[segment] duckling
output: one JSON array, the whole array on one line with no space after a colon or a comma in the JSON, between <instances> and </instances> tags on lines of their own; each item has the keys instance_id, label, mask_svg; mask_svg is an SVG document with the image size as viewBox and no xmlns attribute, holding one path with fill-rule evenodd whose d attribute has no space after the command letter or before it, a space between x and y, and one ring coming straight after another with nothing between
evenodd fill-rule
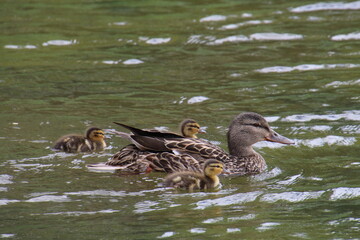
<instances>
[{"instance_id":1,"label":"duckling","mask_svg":"<svg viewBox=\"0 0 360 240\"><path fill-rule=\"evenodd\" d=\"M87 152L98 151L102 150L106 147L104 132L102 129L95 127L91 127L86 130L85 136L73 134L63 136L57 140L53 148L59 150L69 153L82 152Z\"/></svg>"},{"instance_id":2,"label":"duckling","mask_svg":"<svg viewBox=\"0 0 360 240\"><path fill-rule=\"evenodd\" d=\"M185 119L185 120L181 122L180 127L180 131L182 135L182 136L190 138L197 138L197 136L195 136L199 133L206 133L202 130L201 130L200 126L195 120L191 119Z\"/></svg>"},{"instance_id":3,"label":"duckling","mask_svg":"<svg viewBox=\"0 0 360 240\"><path fill-rule=\"evenodd\" d=\"M219 187L220 183L218 175L222 173L224 167L222 162L214 159L212 159L205 161L202 173L188 171L180 172L175 172L165 177L164 184L165 187L171 187L184 189L192 191L193 190L198 190L215 189Z\"/></svg>"}]
</instances>

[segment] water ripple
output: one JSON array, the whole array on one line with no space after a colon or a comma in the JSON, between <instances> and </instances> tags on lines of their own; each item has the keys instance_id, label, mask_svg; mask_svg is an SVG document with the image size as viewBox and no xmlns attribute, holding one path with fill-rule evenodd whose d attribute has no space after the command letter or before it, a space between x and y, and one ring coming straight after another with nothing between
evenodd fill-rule
<instances>
[{"instance_id":1,"label":"water ripple","mask_svg":"<svg viewBox=\"0 0 360 240\"><path fill-rule=\"evenodd\" d=\"M251 21L240 22L242 23L231 24L225 25L219 28L219 30L231 30L239 28L245 26L253 25L268 24L273 23L273 21L271 20L249 20Z\"/></svg>"},{"instance_id":2,"label":"water ripple","mask_svg":"<svg viewBox=\"0 0 360 240\"><path fill-rule=\"evenodd\" d=\"M354 68L359 68L360 64L352 64L348 63L350 64L305 64L292 67L286 66L278 66L268 67L260 69L255 70L255 72L266 73L282 73L296 71L312 71L317 70L334 69L343 68L347 69Z\"/></svg>"},{"instance_id":3,"label":"water ripple","mask_svg":"<svg viewBox=\"0 0 360 240\"><path fill-rule=\"evenodd\" d=\"M360 119L360 110L353 110L351 111L344 111L343 113L337 114L325 114L321 115L313 114L301 114L288 116L282 119L281 120L281 121L290 122L308 122L314 120L320 120L337 121L341 119L349 120L354 121L359 121Z\"/></svg>"},{"instance_id":4,"label":"water ripple","mask_svg":"<svg viewBox=\"0 0 360 240\"><path fill-rule=\"evenodd\" d=\"M125 191L113 191L98 189L100 190L87 191L71 192L67 192L63 194L69 195L86 196L110 196L123 197L127 195Z\"/></svg>"},{"instance_id":5,"label":"water ripple","mask_svg":"<svg viewBox=\"0 0 360 240\"><path fill-rule=\"evenodd\" d=\"M330 200L334 201L346 199L350 199L360 197L360 188L354 188L341 187L333 189L332 188L333 192L331 196L330 195Z\"/></svg>"},{"instance_id":6,"label":"water ripple","mask_svg":"<svg viewBox=\"0 0 360 240\"><path fill-rule=\"evenodd\" d=\"M323 138L318 138L306 140L298 140L296 141L297 145L303 145L314 148L315 147L321 147L327 145L328 145L349 146L355 144L357 140L356 139L355 137L349 137L335 136L331 135Z\"/></svg>"},{"instance_id":7,"label":"water ripple","mask_svg":"<svg viewBox=\"0 0 360 240\"><path fill-rule=\"evenodd\" d=\"M217 45L221 45L225 43L236 43L240 42L259 41L281 41L296 40L303 39L303 35L298 34L284 33L254 33L249 36L241 35L236 35L230 36L223 38L217 39L216 37L212 36L194 35L190 36L188 40L187 39L187 44L194 44Z\"/></svg>"},{"instance_id":8,"label":"water ripple","mask_svg":"<svg viewBox=\"0 0 360 240\"><path fill-rule=\"evenodd\" d=\"M355 10L360 9L360 1L357 1L353 2L346 3L342 2L332 2L322 3L324 2L319 3L311 4L298 7L289 9L292 12L300 13L305 12L319 11L330 10Z\"/></svg>"},{"instance_id":9,"label":"water ripple","mask_svg":"<svg viewBox=\"0 0 360 240\"><path fill-rule=\"evenodd\" d=\"M42 195L44 196L36 197L32 198L28 200L25 201L27 202L69 202L70 200L67 196L63 195L58 196L52 195Z\"/></svg>"},{"instance_id":10,"label":"water ripple","mask_svg":"<svg viewBox=\"0 0 360 240\"><path fill-rule=\"evenodd\" d=\"M75 216L88 215L92 215L100 213L112 213L119 212L119 210L107 209L103 210L95 211L75 211L63 212L45 213L42 215L58 215ZM39 214L31 214L34 215L41 215Z\"/></svg>"},{"instance_id":11,"label":"water ripple","mask_svg":"<svg viewBox=\"0 0 360 240\"><path fill-rule=\"evenodd\" d=\"M342 81L334 81L325 85L324 87L326 88L329 87L337 88L341 86L345 86L360 85L360 79L356 80Z\"/></svg>"},{"instance_id":12,"label":"water ripple","mask_svg":"<svg viewBox=\"0 0 360 240\"><path fill-rule=\"evenodd\" d=\"M236 194L216 199L210 199L199 201L195 204L198 206L194 209L204 209L213 206L225 206L237 204L243 204L249 202L255 201L258 196L263 193L260 191L254 191L256 192L240 193Z\"/></svg>"},{"instance_id":13,"label":"water ripple","mask_svg":"<svg viewBox=\"0 0 360 240\"><path fill-rule=\"evenodd\" d=\"M301 202L310 199L316 199L320 197L325 191L320 191L316 192L291 192L273 193L265 194L259 199L264 202L273 203L279 201L297 202Z\"/></svg>"}]
</instances>

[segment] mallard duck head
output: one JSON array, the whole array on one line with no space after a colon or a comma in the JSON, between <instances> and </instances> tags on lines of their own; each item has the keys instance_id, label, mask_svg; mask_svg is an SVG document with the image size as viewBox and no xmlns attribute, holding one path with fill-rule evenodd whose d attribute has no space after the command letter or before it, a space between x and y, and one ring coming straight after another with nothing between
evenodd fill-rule
<instances>
[{"instance_id":1,"label":"mallard duck head","mask_svg":"<svg viewBox=\"0 0 360 240\"><path fill-rule=\"evenodd\" d=\"M247 147L249 147L254 144L260 141L267 141L276 142L284 144L294 144L294 142L287 138L279 134L272 130L265 118L259 114L252 112L246 112L240 114L234 119L230 125L227 137L228 137L228 141L230 154L235 155L241 155L241 150L245 151Z\"/></svg>"},{"instance_id":2,"label":"mallard duck head","mask_svg":"<svg viewBox=\"0 0 360 240\"><path fill-rule=\"evenodd\" d=\"M205 132L201 130L200 126L195 120L189 119L185 119L180 125L180 129L183 136L191 138L197 138L196 134L200 133L204 133Z\"/></svg>"},{"instance_id":3,"label":"mallard duck head","mask_svg":"<svg viewBox=\"0 0 360 240\"><path fill-rule=\"evenodd\" d=\"M222 173L223 171L224 166L222 162L219 161L214 159L209 159L211 160L207 160L204 164L204 174L209 177L212 178Z\"/></svg>"},{"instance_id":4,"label":"mallard duck head","mask_svg":"<svg viewBox=\"0 0 360 240\"><path fill-rule=\"evenodd\" d=\"M87 138L93 141L103 141L105 137L104 131L102 129L95 127L90 127L92 128L88 128L86 132L86 138Z\"/></svg>"}]
</instances>

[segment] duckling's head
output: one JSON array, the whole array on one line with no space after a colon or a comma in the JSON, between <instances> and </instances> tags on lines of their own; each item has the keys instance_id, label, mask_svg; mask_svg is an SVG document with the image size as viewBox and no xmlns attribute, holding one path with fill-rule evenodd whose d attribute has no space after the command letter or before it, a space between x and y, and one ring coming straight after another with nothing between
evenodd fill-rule
<instances>
[{"instance_id":1,"label":"duckling's head","mask_svg":"<svg viewBox=\"0 0 360 240\"><path fill-rule=\"evenodd\" d=\"M230 154L235 155L241 154L236 152L242 148L248 147L260 141L267 141L276 142L284 144L293 144L293 141L277 133L271 129L268 123L264 117L259 114L252 112L246 112L240 114L234 119L230 125L228 133L228 141Z\"/></svg>"},{"instance_id":2,"label":"duckling's head","mask_svg":"<svg viewBox=\"0 0 360 240\"><path fill-rule=\"evenodd\" d=\"M86 134L86 138L87 138L93 141L103 141L105 137L104 132L102 129L96 127L92 127L88 129L87 128Z\"/></svg>"},{"instance_id":3,"label":"duckling's head","mask_svg":"<svg viewBox=\"0 0 360 240\"><path fill-rule=\"evenodd\" d=\"M211 160L207 160L204 164L204 174L209 177L213 177L218 175L222 173L223 171L224 165L223 163L219 161L214 159L209 159Z\"/></svg>"},{"instance_id":4,"label":"duckling's head","mask_svg":"<svg viewBox=\"0 0 360 240\"><path fill-rule=\"evenodd\" d=\"M196 134L200 133L204 133L205 132L200 129L200 125L194 120L190 119L185 119L180 125L180 129L183 136L191 138L197 138Z\"/></svg>"}]
</instances>

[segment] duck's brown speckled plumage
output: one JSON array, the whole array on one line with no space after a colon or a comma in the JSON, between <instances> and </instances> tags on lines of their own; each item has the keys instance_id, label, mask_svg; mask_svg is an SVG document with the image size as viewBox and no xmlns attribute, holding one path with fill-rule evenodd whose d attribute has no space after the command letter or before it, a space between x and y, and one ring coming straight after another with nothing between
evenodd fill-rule
<instances>
[{"instance_id":1,"label":"duck's brown speckled plumage","mask_svg":"<svg viewBox=\"0 0 360 240\"><path fill-rule=\"evenodd\" d=\"M260 115L256 113L242 113L235 117L231 124L227 135L230 154L227 153L222 149L205 140L181 137L176 137L169 135L156 135L122 124L118 124L133 132L130 134L124 134L124 138L128 139L136 145L136 149L142 149L136 152L133 147L131 148L125 147L116 154L107 164L112 165L120 165L124 162L136 162L140 159L148 165L148 170L151 169L157 171L172 172L180 170L191 170L200 172L204 162L208 159L215 159L225 163L226 171L233 174L254 174L262 172L266 167L266 163L263 157L252 148L253 143L265 140L288 144L292 143L290 140L278 134L272 130L266 120Z\"/></svg>"},{"instance_id":2,"label":"duck's brown speckled plumage","mask_svg":"<svg viewBox=\"0 0 360 240\"><path fill-rule=\"evenodd\" d=\"M71 134L63 136L56 141L53 148L57 150L63 151L68 153L85 152L99 151L103 150L106 146L104 139L104 133L102 129L96 127L92 127L87 129L85 135L81 135Z\"/></svg>"}]
</instances>

